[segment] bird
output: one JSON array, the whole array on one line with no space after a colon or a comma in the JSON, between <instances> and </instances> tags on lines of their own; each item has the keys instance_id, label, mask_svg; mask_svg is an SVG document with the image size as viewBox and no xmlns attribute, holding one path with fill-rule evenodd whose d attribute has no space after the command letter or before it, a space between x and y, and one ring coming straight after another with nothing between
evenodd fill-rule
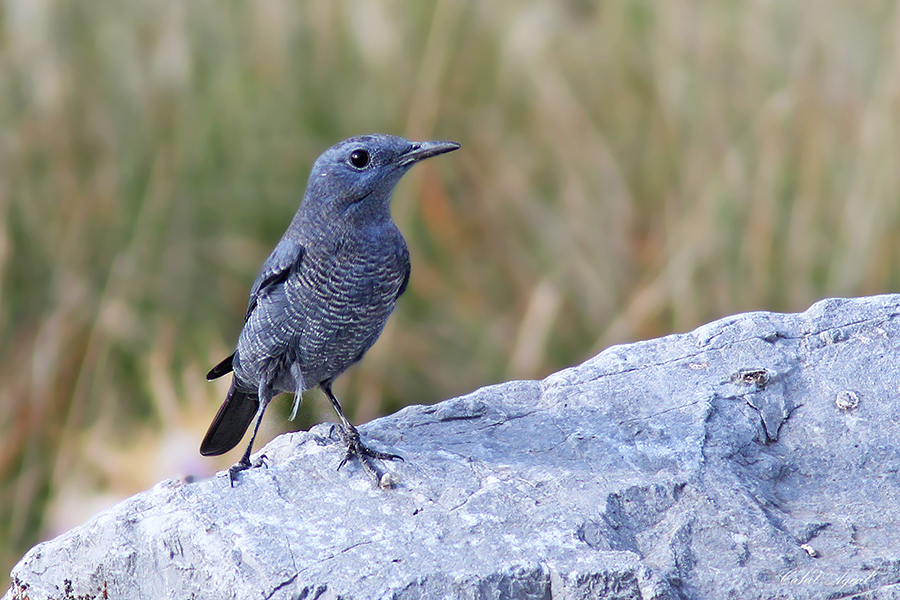
<instances>
[{"instance_id":1,"label":"bird","mask_svg":"<svg viewBox=\"0 0 900 600\"><path fill-rule=\"evenodd\" d=\"M393 135L374 134L352 137L330 147L314 162L303 198L289 226L261 268L251 288L243 327L233 353L207 372L210 381L232 373L231 387L202 441L199 452L205 456L221 455L238 445L253 421L253 432L241 460L228 470L232 488L239 473L253 466L249 458L266 407L275 395L286 392L295 394L291 419L296 413L303 392L318 386L330 401L339 418L338 431L346 449L338 469L355 456L378 484L381 478L371 459L402 460L401 456L372 450L363 444L357 430L346 417L331 387L335 379L360 359L378 339L399 297L405 292L411 272L407 244L390 215L391 196L398 181L414 165L422 160L459 149L460 145L452 141L415 142Z\"/></svg>"}]
</instances>

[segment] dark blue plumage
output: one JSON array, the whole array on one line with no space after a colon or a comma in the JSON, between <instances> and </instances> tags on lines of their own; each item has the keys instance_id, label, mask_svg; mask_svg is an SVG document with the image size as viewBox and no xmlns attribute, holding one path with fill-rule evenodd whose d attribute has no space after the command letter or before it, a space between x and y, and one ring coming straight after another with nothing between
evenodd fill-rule
<instances>
[{"instance_id":1,"label":"dark blue plumage","mask_svg":"<svg viewBox=\"0 0 900 600\"><path fill-rule=\"evenodd\" d=\"M210 380L234 371L231 388L201 444L201 455L219 455L236 446L255 417L254 431L243 458L230 471L232 483L237 472L250 467L250 453L266 405L278 392L300 393L319 384L341 417L341 436L348 448L342 464L353 455L359 457L369 474L378 475L369 458L394 458L398 456L371 451L360 443L357 431L345 418L330 385L335 378L363 356L379 336L399 296L405 291L410 272L409 254L403 238L389 215L392 191L405 172L418 161L457 149L460 145L448 141L412 142L398 137L378 134L351 138L332 147L320 156L312 168L304 198L288 229L263 266L252 287L244 325L234 354L212 369L207 376Z\"/></svg>"}]
</instances>

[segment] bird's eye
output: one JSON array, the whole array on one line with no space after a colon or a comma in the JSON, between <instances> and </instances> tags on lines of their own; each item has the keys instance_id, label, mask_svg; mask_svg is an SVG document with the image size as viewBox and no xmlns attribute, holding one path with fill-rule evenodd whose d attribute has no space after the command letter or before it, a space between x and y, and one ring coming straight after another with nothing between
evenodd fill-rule
<instances>
[{"instance_id":1,"label":"bird's eye","mask_svg":"<svg viewBox=\"0 0 900 600\"><path fill-rule=\"evenodd\" d=\"M351 152L349 160L351 165L358 169L362 169L368 165L370 161L370 157L368 152L362 149L358 149Z\"/></svg>"}]
</instances>

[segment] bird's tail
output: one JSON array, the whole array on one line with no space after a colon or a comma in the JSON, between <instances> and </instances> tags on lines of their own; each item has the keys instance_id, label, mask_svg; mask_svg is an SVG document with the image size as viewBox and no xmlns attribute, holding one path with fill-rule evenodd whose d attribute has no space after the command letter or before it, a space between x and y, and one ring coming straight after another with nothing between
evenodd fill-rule
<instances>
[{"instance_id":1,"label":"bird's tail","mask_svg":"<svg viewBox=\"0 0 900 600\"><path fill-rule=\"evenodd\" d=\"M200 446L200 454L206 456L213 456L222 454L234 448L241 440L258 409L259 401L257 394L253 392L249 393L237 390L233 381L231 388L211 424Z\"/></svg>"}]
</instances>

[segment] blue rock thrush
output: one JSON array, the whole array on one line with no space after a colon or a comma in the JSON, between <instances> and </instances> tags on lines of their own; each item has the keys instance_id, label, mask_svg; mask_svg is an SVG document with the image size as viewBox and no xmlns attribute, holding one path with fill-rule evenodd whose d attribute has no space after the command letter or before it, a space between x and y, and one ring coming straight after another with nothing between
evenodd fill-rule
<instances>
[{"instance_id":1,"label":"blue rock thrush","mask_svg":"<svg viewBox=\"0 0 900 600\"><path fill-rule=\"evenodd\" d=\"M399 137L377 134L350 138L325 151L313 165L303 200L285 234L264 263L252 287L245 322L234 353L208 372L209 381L233 371L232 385L200 446L201 455L220 455L238 445L252 420L254 430L242 459L228 471L232 487L238 472L251 467L250 454L265 408L274 395L283 392L296 393L293 410L295 414L303 391L318 385L329 398L341 421L338 430L347 450L338 468L356 456L366 471L379 482L379 474L370 459L401 459L396 455L374 451L364 446L355 427L347 420L331 388L333 380L359 360L378 338L399 296L405 291L410 273L409 251L390 215L390 199L397 182L418 161L460 148L452 141L411 142Z\"/></svg>"}]
</instances>

